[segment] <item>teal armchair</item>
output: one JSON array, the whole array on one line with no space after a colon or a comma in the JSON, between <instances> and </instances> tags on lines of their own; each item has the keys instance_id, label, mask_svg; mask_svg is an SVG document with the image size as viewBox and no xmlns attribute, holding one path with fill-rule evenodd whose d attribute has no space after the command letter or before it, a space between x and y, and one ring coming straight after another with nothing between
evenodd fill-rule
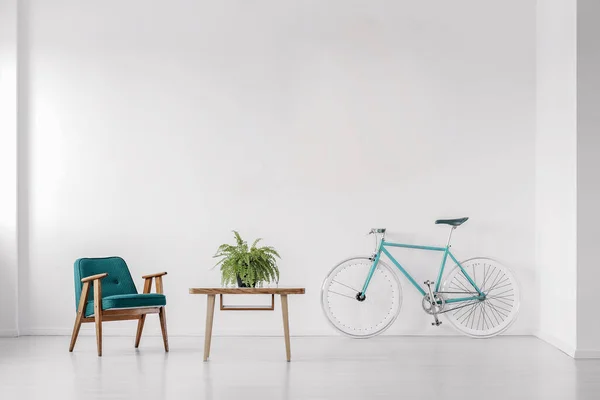
<instances>
[{"instance_id":1,"label":"teal armchair","mask_svg":"<svg viewBox=\"0 0 600 400\"><path fill-rule=\"evenodd\" d=\"M163 292L163 286L162 277L168 273L164 272L143 276L144 282L144 291L139 295L126 263L121 257L108 257L106 258L82 258L77 260L74 265L76 308L77 312L69 350L73 351L79 332L82 323L94 322L96 326L97 350L98 356L102 356L102 323L108 321L138 320L138 324L135 343L135 348L139 347L145 320L147 314L159 314L165 352L169 351L166 321L166 298ZM156 293L151 293L153 280L155 281Z\"/></svg>"}]
</instances>

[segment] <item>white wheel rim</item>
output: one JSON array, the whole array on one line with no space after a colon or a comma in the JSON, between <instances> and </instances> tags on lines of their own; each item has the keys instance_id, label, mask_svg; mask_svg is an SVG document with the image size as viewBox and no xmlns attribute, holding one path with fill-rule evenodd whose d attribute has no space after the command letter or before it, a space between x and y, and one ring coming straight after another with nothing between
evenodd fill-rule
<instances>
[{"instance_id":1,"label":"white wheel rim","mask_svg":"<svg viewBox=\"0 0 600 400\"><path fill-rule=\"evenodd\" d=\"M365 301L361 302L355 299L356 294L361 290L372 263L368 257L355 257L343 261L333 268L324 280L321 291L321 304L326 317L333 327L347 336L355 338L367 338L380 334L392 325L399 313L402 302L402 293L400 283L395 272L380 260L368 288Z\"/></svg>"},{"instance_id":2,"label":"white wheel rim","mask_svg":"<svg viewBox=\"0 0 600 400\"><path fill-rule=\"evenodd\" d=\"M462 302L447 304L446 308L455 310L446 312L445 315L450 322L458 331L471 337L484 338L495 336L505 331L513 324L519 311L520 301L519 286L515 277L511 270L497 261L487 258L473 258L460 263L480 289L487 296L485 301ZM471 296L474 294L467 294L467 290L474 290L462 273L460 267L456 266L448 275L442 286L442 292L452 292L452 294L444 294L446 300L454 298ZM461 291L466 292L460 295Z\"/></svg>"}]
</instances>

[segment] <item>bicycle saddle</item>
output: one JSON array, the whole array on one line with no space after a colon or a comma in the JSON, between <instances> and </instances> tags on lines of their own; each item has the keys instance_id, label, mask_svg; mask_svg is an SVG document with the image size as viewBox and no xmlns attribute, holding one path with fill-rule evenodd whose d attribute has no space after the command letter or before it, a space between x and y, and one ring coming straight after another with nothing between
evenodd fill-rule
<instances>
[{"instance_id":1,"label":"bicycle saddle","mask_svg":"<svg viewBox=\"0 0 600 400\"><path fill-rule=\"evenodd\" d=\"M452 219L440 219L435 221L435 224L445 224L450 225L456 227L461 225L469 219L468 217L462 217L464 218Z\"/></svg>"}]
</instances>

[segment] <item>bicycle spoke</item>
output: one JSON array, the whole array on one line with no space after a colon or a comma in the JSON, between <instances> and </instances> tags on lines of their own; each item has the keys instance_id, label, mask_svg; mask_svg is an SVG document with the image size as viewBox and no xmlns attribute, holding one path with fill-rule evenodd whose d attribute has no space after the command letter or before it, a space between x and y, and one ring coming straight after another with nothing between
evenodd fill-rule
<instances>
[{"instance_id":1,"label":"bicycle spoke","mask_svg":"<svg viewBox=\"0 0 600 400\"><path fill-rule=\"evenodd\" d=\"M477 305L474 309L471 316L468 317L471 317L472 315L471 325L471 329L473 329L473 325L475 321L477 313L478 308L479 310L480 304L477 304ZM467 318L467 326L469 322L469 318Z\"/></svg>"},{"instance_id":2,"label":"bicycle spoke","mask_svg":"<svg viewBox=\"0 0 600 400\"><path fill-rule=\"evenodd\" d=\"M457 320L461 320L463 317L464 316L468 314L469 315L471 314L478 304L479 303L474 303L471 308L466 310L458 317L457 316Z\"/></svg>"},{"instance_id":3,"label":"bicycle spoke","mask_svg":"<svg viewBox=\"0 0 600 400\"><path fill-rule=\"evenodd\" d=\"M506 309L497 305L496 306L497 308L506 312L509 313L512 311L507 309Z\"/></svg>"},{"instance_id":4,"label":"bicycle spoke","mask_svg":"<svg viewBox=\"0 0 600 400\"><path fill-rule=\"evenodd\" d=\"M492 298L488 300L491 300L489 301L493 300L501 303L507 306L511 307L514 305L508 302L504 301L504 299ZM486 299L487 301L487 298Z\"/></svg>"},{"instance_id":5,"label":"bicycle spoke","mask_svg":"<svg viewBox=\"0 0 600 400\"><path fill-rule=\"evenodd\" d=\"M462 320L463 322L466 320L468 325L468 321L470 317L475 311L479 306L479 303L477 303L469 310L471 311L467 310L463 315L467 314L466 318Z\"/></svg>"},{"instance_id":6,"label":"bicycle spoke","mask_svg":"<svg viewBox=\"0 0 600 400\"><path fill-rule=\"evenodd\" d=\"M463 280L463 284L468 287L471 286L472 288L472 286L468 278L467 279L466 270L464 273L461 269L461 273L457 275L457 278L461 278Z\"/></svg>"},{"instance_id":7,"label":"bicycle spoke","mask_svg":"<svg viewBox=\"0 0 600 400\"><path fill-rule=\"evenodd\" d=\"M334 279L331 281L334 282L338 284L346 287L352 290L357 293L360 292L360 291L349 286Z\"/></svg>"},{"instance_id":8,"label":"bicycle spoke","mask_svg":"<svg viewBox=\"0 0 600 400\"><path fill-rule=\"evenodd\" d=\"M490 327L488 324L486 311L486 307L485 303L482 303L481 311L482 315L482 329L489 329Z\"/></svg>"},{"instance_id":9,"label":"bicycle spoke","mask_svg":"<svg viewBox=\"0 0 600 400\"><path fill-rule=\"evenodd\" d=\"M330 290L329 289L329 293L337 294L337 295L341 296L354 300L356 300L356 298L350 296L337 292Z\"/></svg>"},{"instance_id":10,"label":"bicycle spoke","mask_svg":"<svg viewBox=\"0 0 600 400\"><path fill-rule=\"evenodd\" d=\"M458 307L457 308L455 312L452 314L455 315L460 312L460 308L461 309L468 306L467 304L466 306ZM463 314L460 314L462 315L457 318L463 317L461 316L465 314L464 313L468 312L468 310L463 310Z\"/></svg>"},{"instance_id":11,"label":"bicycle spoke","mask_svg":"<svg viewBox=\"0 0 600 400\"><path fill-rule=\"evenodd\" d=\"M465 291L463 290L464 289L457 286L450 286L450 288L455 290L459 290L462 292L457 292L461 294L465 293Z\"/></svg>"},{"instance_id":12,"label":"bicycle spoke","mask_svg":"<svg viewBox=\"0 0 600 400\"><path fill-rule=\"evenodd\" d=\"M483 304L481 309L482 315L482 329L489 329L488 325L487 324L485 309L485 304Z\"/></svg>"},{"instance_id":13,"label":"bicycle spoke","mask_svg":"<svg viewBox=\"0 0 600 400\"><path fill-rule=\"evenodd\" d=\"M483 278L483 281L481 287L480 285L480 290L483 290L483 286L485 285L486 275L487 277L486 272L486 265L484 262L484 264L483 271L484 269L483 276L484 274Z\"/></svg>"},{"instance_id":14,"label":"bicycle spoke","mask_svg":"<svg viewBox=\"0 0 600 400\"><path fill-rule=\"evenodd\" d=\"M493 310L493 306L490 302L490 306L492 309L491 313L494 318L495 319L497 324L499 325L500 324L500 320L499 322L498 319L496 315Z\"/></svg>"},{"instance_id":15,"label":"bicycle spoke","mask_svg":"<svg viewBox=\"0 0 600 400\"><path fill-rule=\"evenodd\" d=\"M490 276L493 275L494 272L496 268L494 265L494 268L490 274L490 275L488 275L486 274L484 281L481 288L480 289L483 293L486 284L487 282L490 278ZM489 268L488 271L489 273Z\"/></svg>"},{"instance_id":16,"label":"bicycle spoke","mask_svg":"<svg viewBox=\"0 0 600 400\"><path fill-rule=\"evenodd\" d=\"M492 283L488 286L493 287L497 281L499 276L501 272L499 269L496 275L492 280ZM489 288L487 288L486 291L489 291Z\"/></svg>"},{"instance_id":17,"label":"bicycle spoke","mask_svg":"<svg viewBox=\"0 0 600 400\"><path fill-rule=\"evenodd\" d=\"M488 327L488 329L496 327L495 326L492 320L486 311L487 306L484 301L483 309L484 313L484 317L486 320L486 324ZM489 324L488 322L489 319Z\"/></svg>"},{"instance_id":18,"label":"bicycle spoke","mask_svg":"<svg viewBox=\"0 0 600 400\"><path fill-rule=\"evenodd\" d=\"M488 294L490 292L500 284L504 282L508 281L508 278L505 280L502 279L507 275L503 274L503 276L489 288L487 290Z\"/></svg>"},{"instance_id":19,"label":"bicycle spoke","mask_svg":"<svg viewBox=\"0 0 600 400\"><path fill-rule=\"evenodd\" d=\"M505 294L505 293L509 293L509 292L513 291L512 287L511 289L505 291L494 296L499 296Z\"/></svg>"},{"instance_id":20,"label":"bicycle spoke","mask_svg":"<svg viewBox=\"0 0 600 400\"><path fill-rule=\"evenodd\" d=\"M457 275L457 278L462 278L463 282L461 284L461 282L457 280L456 282L462 285L464 289L465 290L469 292L473 291L474 289L476 292L476 287L477 285L475 280L472 281L476 284L474 285L473 285L466 275L466 271L464 272L460 271L463 273Z\"/></svg>"},{"instance_id":21,"label":"bicycle spoke","mask_svg":"<svg viewBox=\"0 0 600 400\"><path fill-rule=\"evenodd\" d=\"M497 313L501 315L505 318L509 315L511 311L507 309L501 307L497 304L495 304L490 301L489 302L489 303Z\"/></svg>"},{"instance_id":22,"label":"bicycle spoke","mask_svg":"<svg viewBox=\"0 0 600 400\"><path fill-rule=\"evenodd\" d=\"M461 281L456 280L455 282L461 285L464 289L464 290L469 291L470 291L465 285L460 282ZM464 277L463 278L464 280Z\"/></svg>"},{"instance_id":23,"label":"bicycle spoke","mask_svg":"<svg viewBox=\"0 0 600 400\"><path fill-rule=\"evenodd\" d=\"M440 291L435 293L442 294L459 294L463 295L466 294L470 294L477 295L478 293L474 291L468 292L462 291L458 292L448 291Z\"/></svg>"},{"instance_id":24,"label":"bicycle spoke","mask_svg":"<svg viewBox=\"0 0 600 400\"><path fill-rule=\"evenodd\" d=\"M452 314L455 315L460 311L457 311L463 308L476 304L480 301L478 300L474 300L476 301L470 301L466 304L452 308L448 310L442 311L442 313L446 313L449 312L454 311L456 312Z\"/></svg>"},{"instance_id":25,"label":"bicycle spoke","mask_svg":"<svg viewBox=\"0 0 600 400\"><path fill-rule=\"evenodd\" d=\"M497 290L502 288L511 286L512 285L510 282L503 285L499 286L497 286L493 289L488 291L488 293L489 293L494 290ZM509 280L508 278L503 282L508 282Z\"/></svg>"},{"instance_id":26,"label":"bicycle spoke","mask_svg":"<svg viewBox=\"0 0 600 400\"><path fill-rule=\"evenodd\" d=\"M511 295L503 296L496 296L498 295L492 296L486 296L487 299L494 299L501 298L506 300L507 301L515 301L508 298L513 297L515 296L512 293Z\"/></svg>"},{"instance_id":27,"label":"bicycle spoke","mask_svg":"<svg viewBox=\"0 0 600 400\"><path fill-rule=\"evenodd\" d=\"M464 312L461 316L457 318L457 320L462 322L467 321L475 309L476 309L477 305L475 304L469 309L465 311Z\"/></svg>"},{"instance_id":28,"label":"bicycle spoke","mask_svg":"<svg viewBox=\"0 0 600 400\"><path fill-rule=\"evenodd\" d=\"M489 305L491 310L491 312L494 317L498 322L498 324L502 323L504 320L503 315L496 310L493 305L493 304L490 303ZM498 321L498 316L500 319L500 321Z\"/></svg>"},{"instance_id":29,"label":"bicycle spoke","mask_svg":"<svg viewBox=\"0 0 600 400\"><path fill-rule=\"evenodd\" d=\"M476 327L477 329L479 326L480 321L481 323L481 318L482 314L481 309L478 311L480 311L479 316ZM481 308L482 306L479 307Z\"/></svg>"},{"instance_id":30,"label":"bicycle spoke","mask_svg":"<svg viewBox=\"0 0 600 400\"><path fill-rule=\"evenodd\" d=\"M500 315L504 316L505 318L509 316L499 311L498 310L491 302L489 304L496 312L497 313Z\"/></svg>"}]
</instances>

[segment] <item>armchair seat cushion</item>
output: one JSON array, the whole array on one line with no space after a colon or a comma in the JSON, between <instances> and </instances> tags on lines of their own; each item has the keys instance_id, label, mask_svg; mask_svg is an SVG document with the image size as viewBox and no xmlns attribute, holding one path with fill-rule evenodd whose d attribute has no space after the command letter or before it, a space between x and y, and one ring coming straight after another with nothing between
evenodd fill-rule
<instances>
[{"instance_id":1,"label":"armchair seat cushion","mask_svg":"<svg viewBox=\"0 0 600 400\"><path fill-rule=\"evenodd\" d=\"M138 308L166 306L166 298L163 294L149 293L147 294L126 294L107 296L102 298L102 310L113 309ZM94 314L93 301L88 301L85 313L86 317Z\"/></svg>"}]
</instances>

